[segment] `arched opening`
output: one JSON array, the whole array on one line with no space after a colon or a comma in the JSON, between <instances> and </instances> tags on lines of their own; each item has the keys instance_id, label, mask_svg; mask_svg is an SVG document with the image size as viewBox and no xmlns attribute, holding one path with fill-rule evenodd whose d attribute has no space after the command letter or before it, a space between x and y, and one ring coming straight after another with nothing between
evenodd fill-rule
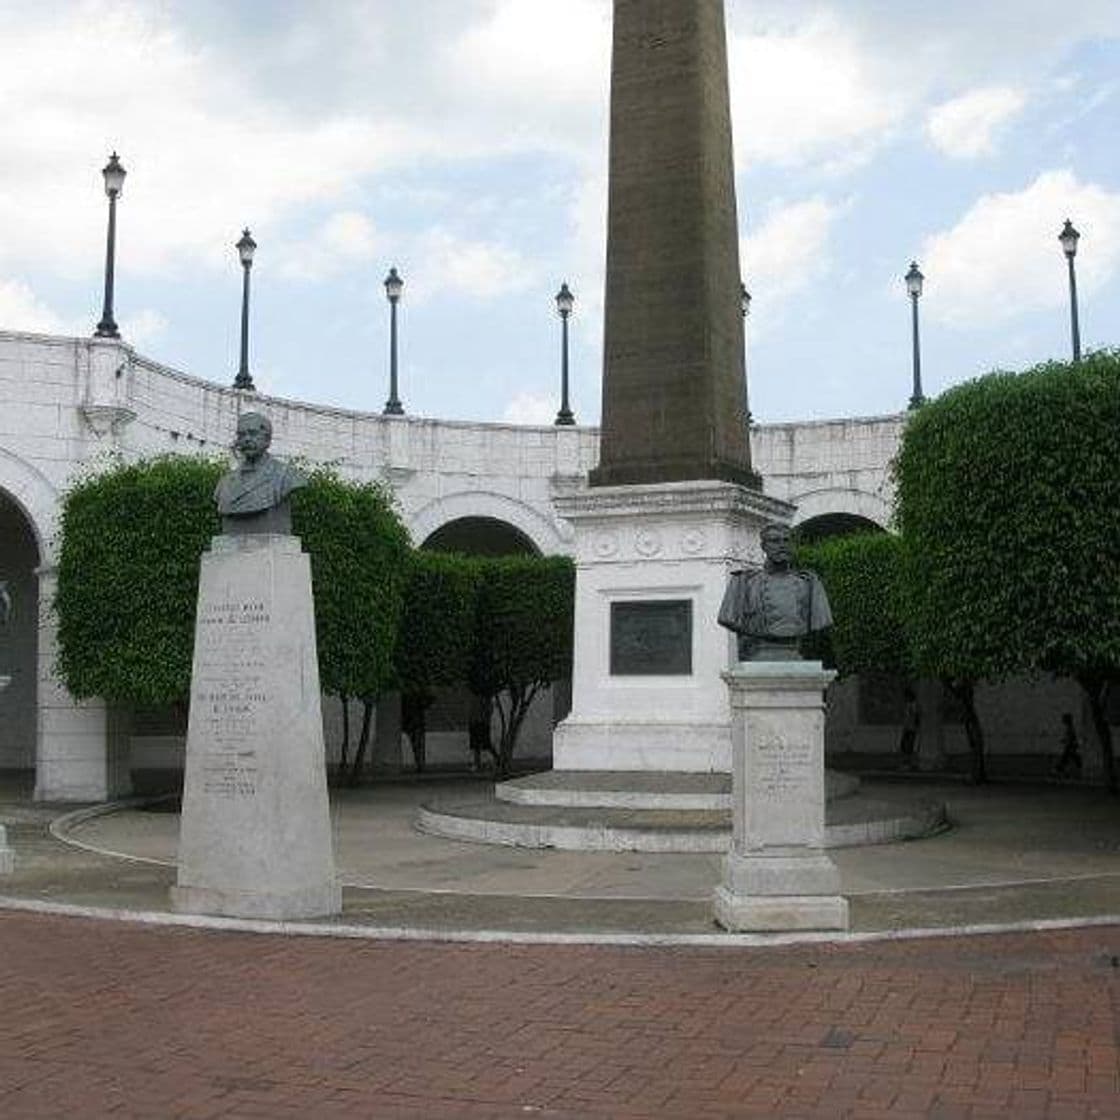
<instances>
[{"instance_id":1,"label":"arched opening","mask_svg":"<svg viewBox=\"0 0 1120 1120\"><path fill-rule=\"evenodd\" d=\"M0 621L0 769L6 780L16 782L30 781L36 762L37 672L39 601L37 569L41 561L35 532L23 509L4 491L0 489L0 584L4 585L4 598L10 609L0 603L0 616L7 615L6 621Z\"/></svg>"},{"instance_id":2,"label":"arched opening","mask_svg":"<svg viewBox=\"0 0 1120 1120\"><path fill-rule=\"evenodd\" d=\"M525 533L509 523L490 517L463 517L444 524L429 535L420 547L430 551L451 552L483 556L519 555L539 555L539 550Z\"/></svg>"},{"instance_id":3,"label":"arched opening","mask_svg":"<svg viewBox=\"0 0 1120 1120\"><path fill-rule=\"evenodd\" d=\"M795 526L794 533L797 543L814 544L828 538L870 532L881 532L885 531L880 525L866 517L846 512L837 512L817 515L809 518Z\"/></svg>"}]
</instances>

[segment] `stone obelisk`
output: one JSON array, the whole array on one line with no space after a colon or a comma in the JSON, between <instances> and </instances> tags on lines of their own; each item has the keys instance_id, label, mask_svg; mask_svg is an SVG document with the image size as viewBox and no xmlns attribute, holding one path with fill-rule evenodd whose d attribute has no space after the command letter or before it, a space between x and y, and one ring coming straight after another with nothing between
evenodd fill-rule
<instances>
[{"instance_id":1,"label":"stone obelisk","mask_svg":"<svg viewBox=\"0 0 1120 1120\"><path fill-rule=\"evenodd\" d=\"M750 468L737 221L723 0L615 0L611 88L608 228L600 464L590 477L592 486L720 478L758 488L759 481Z\"/></svg>"},{"instance_id":2,"label":"stone obelisk","mask_svg":"<svg viewBox=\"0 0 1120 1120\"><path fill-rule=\"evenodd\" d=\"M720 674L734 661L734 650L715 620L730 568L760 561L758 533L763 521L789 521L793 508L764 496L750 461L736 211L723 0L614 0L609 197L601 458L587 488L555 501L575 531L577 571L573 708L554 738L554 767L559 770L728 771L732 763L728 697Z\"/></svg>"}]
</instances>

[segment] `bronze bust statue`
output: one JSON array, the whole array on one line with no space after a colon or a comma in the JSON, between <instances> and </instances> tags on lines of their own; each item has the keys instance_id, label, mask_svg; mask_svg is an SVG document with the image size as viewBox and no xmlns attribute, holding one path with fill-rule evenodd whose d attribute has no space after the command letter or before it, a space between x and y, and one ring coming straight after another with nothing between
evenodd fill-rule
<instances>
[{"instance_id":1,"label":"bronze bust statue","mask_svg":"<svg viewBox=\"0 0 1120 1120\"><path fill-rule=\"evenodd\" d=\"M266 534L291 534L290 494L296 489L307 484L305 476L295 468L271 456L268 452L272 436L272 426L267 417L257 412L246 412L239 417L234 449L240 460L240 465L223 475L216 488L214 498L222 518L222 532L227 535Z\"/></svg>"},{"instance_id":2,"label":"bronze bust statue","mask_svg":"<svg viewBox=\"0 0 1120 1120\"><path fill-rule=\"evenodd\" d=\"M789 526L773 523L763 527L760 540L766 563L760 571L738 570L732 572L718 616L719 624L739 634L739 660L775 661L800 659L799 640L807 634L831 626L832 618L825 588L814 572L794 568Z\"/></svg>"}]
</instances>

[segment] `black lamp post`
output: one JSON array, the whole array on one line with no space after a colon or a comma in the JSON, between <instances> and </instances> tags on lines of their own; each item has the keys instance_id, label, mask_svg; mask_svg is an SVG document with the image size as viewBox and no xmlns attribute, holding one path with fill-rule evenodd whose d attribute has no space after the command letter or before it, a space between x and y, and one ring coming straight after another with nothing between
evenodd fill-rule
<instances>
[{"instance_id":1,"label":"black lamp post","mask_svg":"<svg viewBox=\"0 0 1120 1120\"><path fill-rule=\"evenodd\" d=\"M750 314L751 301L752 297L745 284L741 282L740 287L740 307L744 322L744 377L746 381L746 350L747 346L746 329L746 321ZM749 396L748 405L745 416L748 427L753 425L753 416L749 406Z\"/></svg>"},{"instance_id":2,"label":"black lamp post","mask_svg":"<svg viewBox=\"0 0 1120 1120\"><path fill-rule=\"evenodd\" d=\"M1067 260L1069 281L1072 349L1074 362L1080 362L1081 352L1075 268L1074 261L1080 234L1073 226L1070 220L1066 219L1059 237L1062 248Z\"/></svg>"},{"instance_id":3,"label":"black lamp post","mask_svg":"<svg viewBox=\"0 0 1120 1120\"><path fill-rule=\"evenodd\" d=\"M116 202L122 190L126 172L114 151L102 172L105 189L109 203L103 310L101 318L95 330L95 337L120 338L119 330L113 316L115 253Z\"/></svg>"},{"instance_id":4,"label":"black lamp post","mask_svg":"<svg viewBox=\"0 0 1120 1120\"><path fill-rule=\"evenodd\" d=\"M906 287L912 303L912 341L913 355L912 359L913 377L912 393L909 404L909 409L916 409L925 402L921 384L921 370L919 330L918 302L922 292L924 278L919 269L916 261L912 261L905 278Z\"/></svg>"},{"instance_id":5,"label":"black lamp post","mask_svg":"<svg viewBox=\"0 0 1120 1120\"><path fill-rule=\"evenodd\" d=\"M239 369L234 381L234 387L241 390L256 391L248 367L248 341L250 274L256 243L251 237L249 229L245 228L236 246L243 269L243 289L241 315L240 354L240 362Z\"/></svg>"},{"instance_id":6,"label":"black lamp post","mask_svg":"<svg viewBox=\"0 0 1120 1120\"><path fill-rule=\"evenodd\" d=\"M555 297L556 307L562 323L561 370L561 405L554 422L557 426L570 426L575 424L575 419L569 405L569 320L574 307L574 297L565 281Z\"/></svg>"},{"instance_id":7,"label":"black lamp post","mask_svg":"<svg viewBox=\"0 0 1120 1120\"><path fill-rule=\"evenodd\" d=\"M397 308L403 289L403 282L395 267L391 267L384 284L390 307L390 394L383 410L384 415L404 415L404 410L398 396L398 353Z\"/></svg>"}]
</instances>

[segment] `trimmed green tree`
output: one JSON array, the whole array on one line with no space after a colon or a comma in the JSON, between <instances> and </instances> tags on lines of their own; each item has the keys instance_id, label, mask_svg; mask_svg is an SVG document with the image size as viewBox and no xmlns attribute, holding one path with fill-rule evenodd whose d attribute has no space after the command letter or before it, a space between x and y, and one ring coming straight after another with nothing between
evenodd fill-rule
<instances>
[{"instance_id":1,"label":"trimmed green tree","mask_svg":"<svg viewBox=\"0 0 1120 1120\"><path fill-rule=\"evenodd\" d=\"M426 712L434 700L436 688L465 682L468 677L473 646L479 566L477 562L465 556L420 550L412 553L394 656L396 680L401 693L402 727L410 742L417 771L425 770Z\"/></svg>"},{"instance_id":2,"label":"trimmed green tree","mask_svg":"<svg viewBox=\"0 0 1120 1120\"><path fill-rule=\"evenodd\" d=\"M410 547L406 530L394 510L389 492L379 484L342 481L333 471L323 468L310 472L308 485L292 494L293 528L311 557L321 688L341 698L345 725L338 777L354 783L360 780L367 754L374 710L379 696L394 683L394 651L408 573ZM349 730L349 699L359 698L363 706L361 728L353 757L348 766Z\"/></svg>"},{"instance_id":3,"label":"trimmed green tree","mask_svg":"<svg viewBox=\"0 0 1120 1120\"><path fill-rule=\"evenodd\" d=\"M69 691L78 698L97 696L118 704L185 707L189 695L200 556L221 525L211 496L225 463L205 459L168 456L119 467L77 483L64 498L61 522L61 544L55 609L59 620L59 672Z\"/></svg>"},{"instance_id":4,"label":"trimmed green tree","mask_svg":"<svg viewBox=\"0 0 1120 1120\"><path fill-rule=\"evenodd\" d=\"M571 672L574 607L574 564L566 557L503 557L478 560L479 581L476 602L475 636L470 669L470 687L477 696L490 700L499 717L500 731L497 745L484 745L493 758L496 777L508 777L522 725L533 700L543 688Z\"/></svg>"},{"instance_id":5,"label":"trimmed green tree","mask_svg":"<svg viewBox=\"0 0 1120 1120\"><path fill-rule=\"evenodd\" d=\"M842 676L857 674L883 674L904 679L914 676L904 619L902 577L902 547L898 536L876 531L833 538L798 548L798 564L818 573L830 600L834 622L827 633L827 647L821 652Z\"/></svg>"},{"instance_id":6,"label":"trimmed green tree","mask_svg":"<svg viewBox=\"0 0 1120 1120\"><path fill-rule=\"evenodd\" d=\"M1079 363L1050 362L1018 375L999 373L957 387L918 411L907 426L896 465L898 523L904 543L906 603L914 653L919 667L950 682L965 705L966 731L975 719L972 691L976 681L1037 670L1073 676L1084 689L1101 746L1106 785L1115 793L1117 784L1110 729L1105 712L1106 689L1120 678L1120 459L1115 452L1120 423L1120 351L1092 353Z\"/></svg>"}]
</instances>

